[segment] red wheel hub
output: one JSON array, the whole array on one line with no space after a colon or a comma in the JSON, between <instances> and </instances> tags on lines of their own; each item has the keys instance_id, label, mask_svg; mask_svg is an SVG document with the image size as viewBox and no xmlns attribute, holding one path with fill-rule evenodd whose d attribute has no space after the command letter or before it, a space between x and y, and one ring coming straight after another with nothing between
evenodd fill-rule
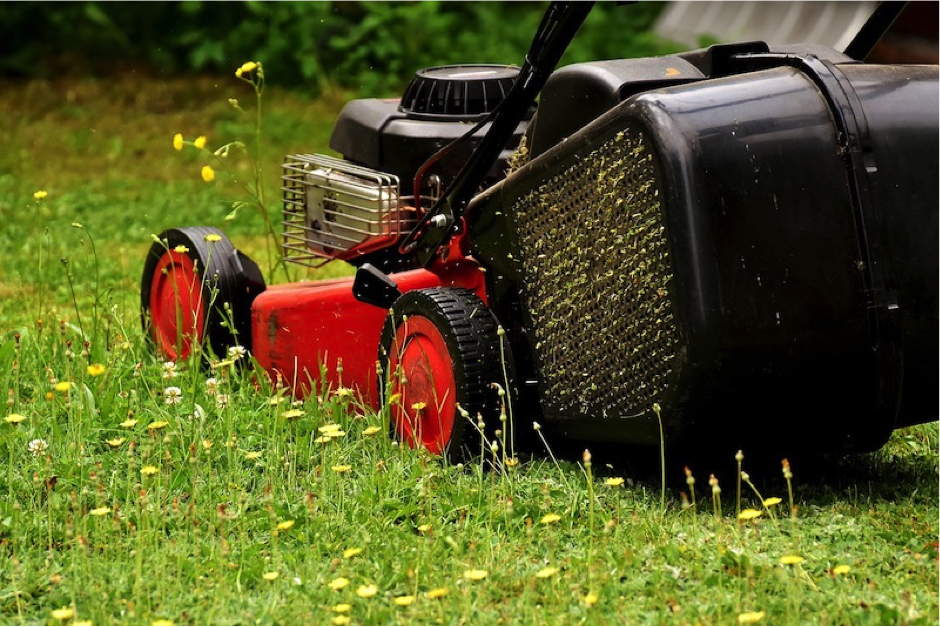
<instances>
[{"instance_id":1,"label":"red wheel hub","mask_svg":"<svg viewBox=\"0 0 940 627\"><path fill-rule=\"evenodd\" d=\"M154 271L150 294L150 312L154 339L160 352L174 361L184 359L190 354L193 343L201 341L205 320L200 277L191 258L184 253L171 250L162 256Z\"/></svg>"},{"instance_id":2,"label":"red wheel hub","mask_svg":"<svg viewBox=\"0 0 940 627\"><path fill-rule=\"evenodd\" d=\"M435 454L441 454L451 439L454 425L456 406L456 386L452 361L443 337L435 325L425 317L416 315L409 318L397 328L389 364L389 375L393 381L392 394L400 395L398 400L391 408L392 419L401 438L412 446L422 445Z\"/></svg>"}]
</instances>

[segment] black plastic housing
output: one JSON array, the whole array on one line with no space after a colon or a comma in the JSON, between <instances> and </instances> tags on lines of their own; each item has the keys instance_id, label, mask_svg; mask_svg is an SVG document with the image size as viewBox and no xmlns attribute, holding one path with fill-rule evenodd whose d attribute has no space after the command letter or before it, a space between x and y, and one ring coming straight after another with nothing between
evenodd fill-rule
<instances>
[{"instance_id":1,"label":"black plastic housing","mask_svg":"<svg viewBox=\"0 0 940 627\"><path fill-rule=\"evenodd\" d=\"M661 289L662 309L674 325L666 370L651 399L660 405L671 443L713 439L727 443L798 444L802 450L870 450L881 446L895 427L938 419L938 343L938 79L936 66L877 66L822 60L819 55L770 53L758 46L747 53L700 59L698 68L720 76L632 95L474 200L468 212L472 252L486 265L491 283L491 307L509 334L525 402L547 423L572 438L649 444L659 437L651 402L626 412L639 389L615 390L625 410L611 409L608 378L591 378L601 372L629 372L653 366L632 362L615 303L605 308L598 300L636 269L618 266L618 250L599 246L608 230L629 245L633 232L617 225L631 221L631 204L641 192L649 198L647 213L662 233L669 280ZM542 220L557 220L557 228L543 229L545 242L570 245L557 231L578 231L571 219L589 220L602 209L613 217L575 237L587 281L569 271L568 304L545 329L546 317L533 317L534 297L546 289L552 249L533 254L532 216L539 212L530 206L550 187L567 200L542 210ZM583 349L586 361L577 406L557 396L552 346L586 324L597 330ZM652 189L630 187L639 175L634 172L597 207L589 202L590 188L630 162L591 162L626 137L640 138L636 152L651 155L641 174L652 182ZM544 102L534 132L550 123ZM579 308L590 304L592 314L579 318ZM602 326L590 318L608 317Z\"/></svg>"}]
</instances>

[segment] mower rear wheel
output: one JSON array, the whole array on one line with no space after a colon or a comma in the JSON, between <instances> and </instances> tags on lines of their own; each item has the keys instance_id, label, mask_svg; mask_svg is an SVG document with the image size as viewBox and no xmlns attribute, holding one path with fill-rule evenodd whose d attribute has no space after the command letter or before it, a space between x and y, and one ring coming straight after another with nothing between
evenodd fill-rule
<instances>
[{"instance_id":1,"label":"mower rear wheel","mask_svg":"<svg viewBox=\"0 0 940 627\"><path fill-rule=\"evenodd\" d=\"M161 233L148 252L141 281L141 308L144 331L153 342L158 353L170 360L181 361L189 357L195 347L207 344L216 355L224 356L229 347L237 345L250 349L251 333L250 306L255 296L265 289L263 278L256 264L238 251L221 231L213 227L183 227L169 229Z\"/></svg>"},{"instance_id":2,"label":"mower rear wheel","mask_svg":"<svg viewBox=\"0 0 940 627\"><path fill-rule=\"evenodd\" d=\"M392 435L414 447L423 446L435 454L446 454L455 462L479 452L480 440L477 429L469 422L481 417L491 429L499 422L500 398L492 383L502 381L497 320L479 297L470 290L459 288L433 288L407 292L395 302L384 326L380 348L380 359L384 375L379 382L380 399L389 393Z\"/></svg>"}]
</instances>

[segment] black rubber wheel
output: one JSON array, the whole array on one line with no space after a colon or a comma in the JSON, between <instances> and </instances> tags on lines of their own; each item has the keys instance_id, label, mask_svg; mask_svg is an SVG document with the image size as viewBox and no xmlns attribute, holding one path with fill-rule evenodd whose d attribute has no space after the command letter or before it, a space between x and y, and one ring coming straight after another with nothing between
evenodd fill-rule
<instances>
[{"instance_id":1,"label":"black rubber wheel","mask_svg":"<svg viewBox=\"0 0 940 627\"><path fill-rule=\"evenodd\" d=\"M500 398L492 383L503 383L497 319L479 297L470 290L459 288L433 288L407 292L395 302L383 328L379 355L383 373L379 381L379 397L384 399L389 391L394 401L390 407L392 435L414 447L423 446L435 454L445 454L453 461L461 461L481 454L481 438L478 430L471 422L482 418L490 435L499 426ZM458 407L463 409L469 417L465 417Z\"/></svg>"},{"instance_id":2,"label":"black rubber wheel","mask_svg":"<svg viewBox=\"0 0 940 627\"><path fill-rule=\"evenodd\" d=\"M168 229L159 235L160 243L154 242L149 251L144 266L141 284L141 314L145 333L153 342L158 353L169 360L182 361L189 357L194 346L204 345L218 357L224 357L229 347L239 345L251 350L251 303L265 288L263 277L257 265L249 258L238 251L221 231L213 227L183 227Z\"/></svg>"}]
</instances>

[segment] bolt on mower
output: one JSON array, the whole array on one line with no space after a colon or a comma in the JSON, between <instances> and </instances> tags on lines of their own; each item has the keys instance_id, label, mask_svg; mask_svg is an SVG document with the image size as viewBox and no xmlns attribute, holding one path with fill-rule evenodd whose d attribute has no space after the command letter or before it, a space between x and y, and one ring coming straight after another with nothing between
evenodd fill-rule
<instances>
[{"instance_id":1,"label":"bolt on mower","mask_svg":"<svg viewBox=\"0 0 940 627\"><path fill-rule=\"evenodd\" d=\"M897 14L894 5L880 6L844 53L818 45L724 44L671 56L589 62L554 69L592 3L551 3L521 66L457 65L419 70L399 101L360 98L344 106L329 144L342 158L303 154L287 155L283 165L283 250L287 261L308 266L339 259L357 267L354 278L266 286L258 267L214 227L179 227L164 231L147 256L142 283L143 321L158 353L179 361L201 345L220 355L234 344L244 345L268 374L290 384L299 398L324 385L347 387L373 408L389 405L395 437L457 459L479 446L478 422L499 429L502 412L512 411L516 432L535 423L567 440L655 445L663 428L670 444L716 440L818 451L865 451L881 447L895 428L938 418L938 67L865 64L865 56Z\"/></svg>"}]
</instances>

